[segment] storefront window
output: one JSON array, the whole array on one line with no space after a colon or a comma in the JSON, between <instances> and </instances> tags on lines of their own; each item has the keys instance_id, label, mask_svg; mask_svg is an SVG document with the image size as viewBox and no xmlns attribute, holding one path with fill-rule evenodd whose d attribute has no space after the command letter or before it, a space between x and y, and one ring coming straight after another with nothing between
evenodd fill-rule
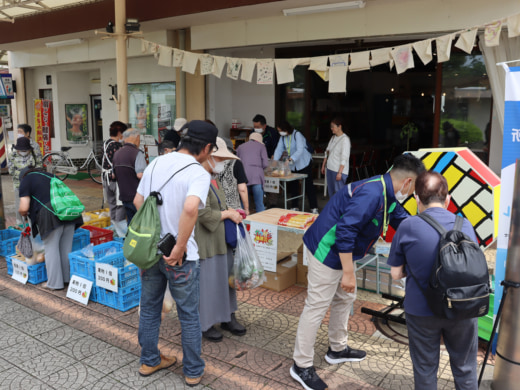
<instances>
[{"instance_id":1,"label":"storefront window","mask_svg":"<svg viewBox=\"0 0 520 390\"><path fill-rule=\"evenodd\" d=\"M492 93L487 75L483 58L481 54L468 55L464 53L452 53L450 61L443 63L442 94L441 101L441 116L439 134L439 146L450 147L465 146L471 149L486 162L486 158L483 151L490 135L485 132L489 128L492 106Z\"/></svg>"},{"instance_id":2,"label":"storefront window","mask_svg":"<svg viewBox=\"0 0 520 390\"><path fill-rule=\"evenodd\" d=\"M129 121L132 126L139 129L143 135L147 134L153 136L160 142L162 139L164 132L172 126L175 118L175 83L161 83L133 84L128 86L129 100Z\"/></svg>"}]
</instances>

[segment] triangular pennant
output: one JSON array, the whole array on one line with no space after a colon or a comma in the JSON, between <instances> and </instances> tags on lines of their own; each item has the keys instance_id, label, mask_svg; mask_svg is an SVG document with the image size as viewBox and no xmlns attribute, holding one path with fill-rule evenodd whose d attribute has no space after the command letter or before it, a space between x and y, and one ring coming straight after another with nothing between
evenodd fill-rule
<instances>
[{"instance_id":1,"label":"triangular pennant","mask_svg":"<svg viewBox=\"0 0 520 390\"><path fill-rule=\"evenodd\" d=\"M218 56L213 56L214 62L213 61L212 71L211 73L215 76L219 78L221 78L222 72L226 64L226 57Z\"/></svg>"},{"instance_id":2,"label":"triangular pennant","mask_svg":"<svg viewBox=\"0 0 520 390\"><path fill-rule=\"evenodd\" d=\"M171 67L173 63L173 56L172 58L173 53L173 49L169 47L163 46L161 46L159 50L159 56L158 65L163 66Z\"/></svg>"},{"instance_id":3,"label":"triangular pennant","mask_svg":"<svg viewBox=\"0 0 520 390\"><path fill-rule=\"evenodd\" d=\"M350 53L350 59L349 72L362 71L370 69L370 64L369 59L370 55L370 51L366 51L362 52Z\"/></svg>"},{"instance_id":4,"label":"triangular pennant","mask_svg":"<svg viewBox=\"0 0 520 390\"><path fill-rule=\"evenodd\" d=\"M269 85L273 84L274 72L274 60L270 59L257 60L257 84L264 85Z\"/></svg>"},{"instance_id":5,"label":"triangular pennant","mask_svg":"<svg viewBox=\"0 0 520 390\"><path fill-rule=\"evenodd\" d=\"M372 67L387 63L391 60L391 54L390 56L391 49L389 48L383 48L379 49L371 50L371 55L370 64Z\"/></svg>"},{"instance_id":6,"label":"triangular pennant","mask_svg":"<svg viewBox=\"0 0 520 390\"><path fill-rule=\"evenodd\" d=\"M326 82L330 81L329 80L329 72L327 69L326 71L314 70L315 73Z\"/></svg>"},{"instance_id":7,"label":"triangular pennant","mask_svg":"<svg viewBox=\"0 0 520 390\"><path fill-rule=\"evenodd\" d=\"M293 71L294 67L293 63L293 59L275 59L276 74L277 84L281 84L290 83L294 82L294 73Z\"/></svg>"},{"instance_id":8,"label":"triangular pennant","mask_svg":"<svg viewBox=\"0 0 520 390\"><path fill-rule=\"evenodd\" d=\"M200 63L200 74L203 75L208 75L212 73L213 66L214 62L214 57L208 54L204 54L199 57Z\"/></svg>"},{"instance_id":9,"label":"triangular pennant","mask_svg":"<svg viewBox=\"0 0 520 390\"><path fill-rule=\"evenodd\" d=\"M508 33L508 37L511 38L515 37L520 36L520 14L512 16L511 16L507 18Z\"/></svg>"},{"instance_id":10,"label":"triangular pennant","mask_svg":"<svg viewBox=\"0 0 520 390\"><path fill-rule=\"evenodd\" d=\"M429 63L433 58L431 43L432 39L426 39L428 40L424 40L416 42L412 44L413 48L423 63L425 65Z\"/></svg>"},{"instance_id":11,"label":"triangular pennant","mask_svg":"<svg viewBox=\"0 0 520 390\"><path fill-rule=\"evenodd\" d=\"M412 51L412 45L412 44L399 46L394 48L391 52L392 57L395 63L396 69L397 74L400 74L406 71L406 70L414 67L414 63Z\"/></svg>"},{"instance_id":12,"label":"triangular pennant","mask_svg":"<svg viewBox=\"0 0 520 390\"><path fill-rule=\"evenodd\" d=\"M241 79L248 82L252 82L252 80L255 68L257 61L256 59L242 59L242 66Z\"/></svg>"},{"instance_id":13,"label":"triangular pennant","mask_svg":"<svg viewBox=\"0 0 520 390\"><path fill-rule=\"evenodd\" d=\"M318 57L311 57L310 62L309 70L325 71L329 68L327 66L328 56L322 56Z\"/></svg>"},{"instance_id":14,"label":"triangular pennant","mask_svg":"<svg viewBox=\"0 0 520 390\"><path fill-rule=\"evenodd\" d=\"M496 21L492 23L485 26L485 45L488 47L498 46L499 44L499 40L500 34L502 27L502 21Z\"/></svg>"},{"instance_id":15,"label":"triangular pennant","mask_svg":"<svg viewBox=\"0 0 520 390\"><path fill-rule=\"evenodd\" d=\"M348 66L337 65L329 67L329 72L328 93L346 93L346 82Z\"/></svg>"},{"instance_id":16,"label":"triangular pennant","mask_svg":"<svg viewBox=\"0 0 520 390\"><path fill-rule=\"evenodd\" d=\"M183 64L182 67L182 71L192 74L195 74L196 69L198 62L199 57L200 55L196 53L185 51L184 54Z\"/></svg>"},{"instance_id":17,"label":"triangular pennant","mask_svg":"<svg viewBox=\"0 0 520 390\"><path fill-rule=\"evenodd\" d=\"M453 33L448 35L442 36L435 39L437 52L437 62L439 63L447 61L449 61L451 53L451 49L453 37Z\"/></svg>"},{"instance_id":18,"label":"triangular pennant","mask_svg":"<svg viewBox=\"0 0 520 390\"><path fill-rule=\"evenodd\" d=\"M237 58L228 57L226 58L227 64L227 77L232 79L237 81L241 67L241 59Z\"/></svg>"},{"instance_id":19,"label":"triangular pennant","mask_svg":"<svg viewBox=\"0 0 520 390\"><path fill-rule=\"evenodd\" d=\"M455 42L455 47L456 47L469 54L471 54L473 48L475 43L476 35L478 30L479 29L476 28L469 30L462 33L460 35L456 43Z\"/></svg>"},{"instance_id":20,"label":"triangular pennant","mask_svg":"<svg viewBox=\"0 0 520 390\"><path fill-rule=\"evenodd\" d=\"M173 66L176 67L181 67L183 64L184 55L184 51L179 49L174 49L173 58Z\"/></svg>"}]
</instances>

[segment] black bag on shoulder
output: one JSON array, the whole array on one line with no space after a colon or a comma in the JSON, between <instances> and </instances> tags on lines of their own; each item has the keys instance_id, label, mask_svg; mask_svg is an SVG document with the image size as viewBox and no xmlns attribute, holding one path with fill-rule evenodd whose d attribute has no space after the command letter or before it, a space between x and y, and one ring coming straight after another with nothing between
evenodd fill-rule
<instances>
[{"instance_id":1,"label":"black bag on shoulder","mask_svg":"<svg viewBox=\"0 0 520 390\"><path fill-rule=\"evenodd\" d=\"M432 217L424 212L418 216L432 226L440 234L439 251L437 258L433 265L427 287L423 289L411 271L410 273L426 298L429 307L436 317L457 320L485 316L489 310L489 302L490 288L488 268L485 256L480 247L461 231L463 221L463 217L457 216L453 230L448 231Z\"/></svg>"}]
</instances>

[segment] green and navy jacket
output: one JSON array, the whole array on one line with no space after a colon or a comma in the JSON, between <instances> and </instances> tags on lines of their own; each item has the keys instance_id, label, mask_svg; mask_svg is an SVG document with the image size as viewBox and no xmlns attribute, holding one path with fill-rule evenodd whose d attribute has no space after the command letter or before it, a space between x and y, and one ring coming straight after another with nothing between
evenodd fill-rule
<instances>
[{"instance_id":1,"label":"green and navy jacket","mask_svg":"<svg viewBox=\"0 0 520 390\"><path fill-rule=\"evenodd\" d=\"M374 177L349 184L336 193L329 201L316 220L303 236L304 243L317 260L334 269L342 269L339 253L352 253L354 261L363 258L381 234L383 230L384 209L385 205L383 193L384 188L380 176ZM386 185L387 209L387 218L396 230L402 220L410 216L396 200L390 175L390 173L382 175Z\"/></svg>"}]
</instances>

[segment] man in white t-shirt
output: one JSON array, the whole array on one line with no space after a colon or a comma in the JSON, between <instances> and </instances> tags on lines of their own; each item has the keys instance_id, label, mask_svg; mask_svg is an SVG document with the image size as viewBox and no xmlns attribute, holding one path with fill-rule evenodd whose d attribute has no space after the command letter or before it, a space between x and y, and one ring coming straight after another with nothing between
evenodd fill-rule
<instances>
[{"instance_id":1,"label":"man in white t-shirt","mask_svg":"<svg viewBox=\"0 0 520 390\"><path fill-rule=\"evenodd\" d=\"M165 183L161 191L162 203L158 208L161 224L161 237L170 232L177 240L170 254L164 255L153 267L142 271L142 283L140 320L138 337L142 349L141 353L139 375L146 376L175 364L176 358L162 355L158 348L158 344L162 305L166 286L168 281L171 294L175 300L182 331L183 369L186 385L191 386L199 385L206 365L201 357L201 331L199 315L199 257L193 231L198 215L198 210L205 207L210 184L210 175L201 165L214 150L218 131L216 127L204 121L194 120L189 123L186 136L182 139L178 152L171 153L158 157L146 169L139 184L134 201L136 208L140 208L151 191L156 191Z\"/></svg>"}]
</instances>

